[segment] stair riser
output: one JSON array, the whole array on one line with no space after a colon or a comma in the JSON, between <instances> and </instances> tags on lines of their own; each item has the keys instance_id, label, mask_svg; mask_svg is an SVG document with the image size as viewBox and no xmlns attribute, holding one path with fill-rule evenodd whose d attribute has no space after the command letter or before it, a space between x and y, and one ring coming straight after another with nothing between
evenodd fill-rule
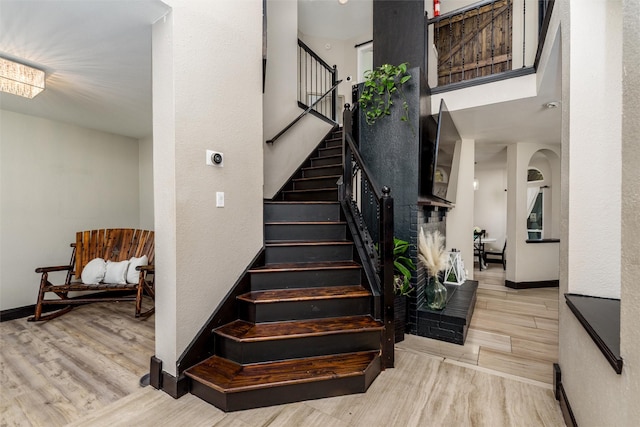
<instances>
[{"instance_id":1,"label":"stair riser","mask_svg":"<svg viewBox=\"0 0 640 427\"><path fill-rule=\"evenodd\" d=\"M340 146L336 147L329 147L322 149L318 150L318 153L319 157L324 157L328 156L341 155L342 153L342 148L343 147Z\"/></svg>"},{"instance_id":2,"label":"stair riser","mask_svg":"<svg viewBox=\"0 0 640 427\"><path fill-rule=\"evenodd\" d=\"M353 249L352 245L313 245L297 246L287 246L277 247L267 246L265 252L265 264L297 263L322 262L345 261L353 261Z\"/></svg>"},{"instance_id":3,"label":"stair riser","mask_svg":"<svg viewBox=\"0 0 640 427\"><path fill-rule=\"evenodd\" d=\"M296 402L365 392L381 369L379 359L377 359L376 366L371 367L362 375L352 377L318 381L310 383L287 385L281 385L266 389L245 391L246 392L223 393L210 388L196 381L191 381L191 393L224 411L229 412ZM375 371L375 375L368 373Z\"/></svg>"},{"instance_id":4,"label":"stair riser","mask_svg":"<svg viewBox=\"0 0 640 427\"><path fill-rule=\"evenodd\" d=\"M342 147L342 142L341 138L339 139L335 139L327 140L325 144L325 147L328 148L338 147Z\"/></svg>"},{"instance_id":5,"label":"stair riser","mask_svg":"<svg viewBox=\"0 0 640 427\"><path fill-rule=\"evenodd\" d=\"M251 291L275 289L306 288L317 287L357 285L361 283L361 269L337 269L333 270L290 271L251 273Z\"/></svg>"},{"instance_id":6,"label":"stair riser","mask_svg":"<svg viewBox=\"0 0 640 427\"><path fill-rule=\"evenodd\" d=\"M340 206L337 204L280 204L265 204L264 209L264 222L285 222L306 221L310 222L321 221L340 221Z\"/></svg>"},{"instance_id":7,"label":"stair riser","mask_svg":"<svg viewBox=\"0 0 640 427\"><path fill-rule=\"evenodd\" d=\"M342 224L267 224L265 227L265 241L269 242L274 241L331 241L344 240L346 237L346 226Z\"/></svg>"},{"instance_id":8,"label":"stair riser","mask_svg":"<svg viewBox=\"0 0 640 427\"><path fill-rule=\"evenodd\" d=\"M310 159L311 165L312 167L318 166L337 165L341 165L342 161L340 157L332 156L330 157L318 157Z\"/></svg>"},{"instance_id":9,"label":"stair riser","mask_svg":"<svg viewBox=\"0 0 640 427\"><path fill-rule=\"evenodd\" d=\"M337 187L337 182L339 178L334 176L324 178L319 178L311 180L295 181L293 183L293 189L296 190L317 189L321 189Z\"/></svg>"},{"instance_id":10,"label":"stair riser","mask_svg":"<svg viewBox=\"0 0 640 427\"><path fill-rule=\"evenodd\" d=\"M241 318L254 323L280 321L314 319L358 315L365 315L371 312L371 302L369 297L362 297L358 298L347 298L307 301L293 301L255 304L246 301L240 300L240 308Z\"/></svg>"},{"instance_id":11,"label":"stair riser","mask_svg":"<svg viewBox=\"0 0 640 427\"><path fill-rule=\"evenodd\" d=\"M327 335L323 335L299 338L273 339L254 342L240 342L215 334L215 354L240 364L244 364L310 357L325 355L379 350L381 341L381 331L365 331Z\"/></svg>"},{"instance_id":12,"label":"stair riser","mask_svg":"<svg viewBox=\"0 0 640 427\"><path fill-rule=\"evenodd\" d=\"M318 177L332 175L338 175L342 174L342 165L335 165L337 166L325 167L317 169L302 169L302 177L307 178Z\"/></svg>"},{"instance_id":13,"label":"stair riser","mask_svg":"<svg viewBox=\"0 0 640 427\"><path fill-rule=\"evenodd\" d=\"M338 199L337 187L335 190L323 190L311 191L297 192L293 191L289 192L285 192L283 196L284 201L337 201Z\"/></svg>"}]
</instances>

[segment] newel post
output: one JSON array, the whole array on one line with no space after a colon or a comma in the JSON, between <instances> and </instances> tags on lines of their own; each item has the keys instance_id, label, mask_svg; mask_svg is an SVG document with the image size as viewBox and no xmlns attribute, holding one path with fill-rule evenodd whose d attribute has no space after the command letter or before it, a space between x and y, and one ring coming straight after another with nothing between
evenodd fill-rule
<instances>
[{"instance_id":1,"label":"newel post","mask_svg":"<svg viewBox=\"0 0 640 427\"><path fill-rule=\"evenodd\" d=\"M352 155L350 147L347 141L347 134L351 134L352 130L352 112L350 108L350 104L346 103L344 107L343 118L342 149L342 157L343 169L342 186L339 190L339 196L341 201L350 200L352 196L352 175L353 169L351 159Z\"/></svg>"},{"instance_id":2,"label":"newel post","mask_svg":"<svg viewBox=\"0 0 640 427\"><path fill-rule=\"evenodd\" d=\"M382 197L380 201L380 249L381 275L383 291L384 323L383 364L385 368L394 368L394 355L395 333L394 321L395 317L394 308L393 261L393 242L394 226L393 199L390 195L391 189L385 185L382 189Z\"/></svg>"}]
</instances>

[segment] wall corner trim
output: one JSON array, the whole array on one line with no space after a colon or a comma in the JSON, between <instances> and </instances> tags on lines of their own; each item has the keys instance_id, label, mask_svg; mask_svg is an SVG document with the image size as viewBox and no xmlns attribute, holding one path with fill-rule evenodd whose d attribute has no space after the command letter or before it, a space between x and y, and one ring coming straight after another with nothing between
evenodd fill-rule
<instances>
[{"instance_id":1,"label":"wall corner trim","mask_svg":"<svg viewBox=\"0 0 640 427\"><path fill-rule=\"evenodd\" d=\"M556 398L559 402L561 410L565 423L569 427L578 427L578 425L574 415L567 396L562 383L562 379L561 370L559 364L554 363L553 367L554 371L554 393Z\"/></svg>"}]
</instances>

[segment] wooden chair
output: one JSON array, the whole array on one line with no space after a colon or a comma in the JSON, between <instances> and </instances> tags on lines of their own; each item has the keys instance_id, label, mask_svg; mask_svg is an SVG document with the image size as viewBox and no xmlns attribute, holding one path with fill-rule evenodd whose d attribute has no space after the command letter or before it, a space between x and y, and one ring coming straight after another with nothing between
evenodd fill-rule
<instances>
[{"instance_id":1,"label":"wooden chair","mask_svg":"<svg viewBox=\"0 0 640 427\"><path fill-rule=\"evenodd\" d=\"M503 269L506 270L506 239L502 251L490 251L484 250L484 261L485 265L488 263L500 263L503 265Z\"/></svg>"},{"instance_id":2,"label":"wooden chair","mask_svg":"<svg viewBox=\"0 0 640 427\"><path fill-rule=\"evenodd\" d=\"M484 244L482 240L486 234L486 230L482 229L484 230L476 231L474 229L474 239L473 243L474 249L474 256L478 257L479 270L481 271L483 269L484 253Z\"/></svg>"},{"instance_id":3,"label":"wooden chair","mask_svg":"<svg viewBox=\"0 0 640 427\"><path fill-rule=\"evenodd\" d=\"M144 292L154 299L154 231L134 229L102 229L76 232L76 242L71 244L72 250L71 260L68 265L36 268L35 273L41 273L40 286L34 316L27 319L31 321L48 320L59 316L69 311L76 305L94 302L117 301L135 301L135 317L149 317L154 311L154 307L142 313L142 299ZM140 257L144 255L148 256L148 266L137 266L138 276L138 282L125 284L103 283L87 285L79 281L82 272L87 263L95 258L101 258L115 262L128 260L132 257ZM67 271L65 283L60 285L55 285L48 281L48 272ZM43 316L42 312L45 305L64 306L55 312ZM79 297L69 297L67 293L76 291L93 291L95 294ZM60 298L50 299L44 298L49 291L55 294Z\"/></svg>"}]
</instances>

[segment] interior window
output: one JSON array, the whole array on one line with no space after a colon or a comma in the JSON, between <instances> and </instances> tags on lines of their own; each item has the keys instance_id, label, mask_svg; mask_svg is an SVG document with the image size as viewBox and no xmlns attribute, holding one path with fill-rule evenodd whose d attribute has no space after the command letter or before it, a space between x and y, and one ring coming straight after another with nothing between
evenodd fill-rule
<instances>
[{"instance_id":1,"label":"interior window","mask_svg":"<svg viewBox=\"0 0 640 427\"><path fill-rule=\"evenodd\" d=\"M543 212L544 194L540 185L536 185L537 181L541 184L544 180L544 177L540 170L533 168L529 168L527 175L528 186L527 195L527 205L528 213L526 221L527 221L527 225L528 239L543 239Z\"/></svg>"}]
</instances>

